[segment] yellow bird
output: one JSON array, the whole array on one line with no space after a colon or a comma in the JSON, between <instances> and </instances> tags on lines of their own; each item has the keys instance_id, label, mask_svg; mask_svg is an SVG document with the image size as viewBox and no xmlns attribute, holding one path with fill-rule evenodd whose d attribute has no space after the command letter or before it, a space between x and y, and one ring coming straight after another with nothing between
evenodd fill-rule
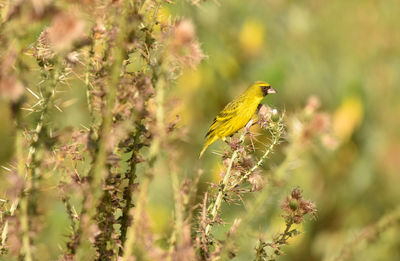
<instances>
[{"instance_id":1,"label":"yellow bird","mask_svg":"<svg viewBox=\"0 0 400 261\"><path fill-rule=\"evenodd\" d=\"M244 93L237 97L225 106L223 110L217 115L210 127L206 135L206 141L199 157L200 159L207 147L219 139L225 141L227 137L231 136L246 125L252 118L257 109L258 106L263 98L267 95L276 92L267 82L257 81L250 86Z\"/></svg>"}]
</instances>

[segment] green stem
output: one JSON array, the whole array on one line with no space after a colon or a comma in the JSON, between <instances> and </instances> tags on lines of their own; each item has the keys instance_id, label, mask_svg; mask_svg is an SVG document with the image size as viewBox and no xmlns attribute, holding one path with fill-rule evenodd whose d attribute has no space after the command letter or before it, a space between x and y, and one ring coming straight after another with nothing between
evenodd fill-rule
<instances>
[{"instance_id":1,"label":"green stem","mask_svg":"<svg viewBox=\"0 0 400 261\"><path fill-rule=\"evenodd\" d=\"M90 85L90 74L91 70L93 67L93 63L92 61L94 52L93 48L94 44L93 42L91 45L88 59L89 61L86 67L85 80L86 90L86 94L88 110L91 122L94 122L93 110L92 105L92 91Z\"/></svg>"},{"instance_id":2,"label":"green stem","mask_svg":"<svg viewBox=\"0 0 400 261\"><path fill-rule=\"evenodd\" d=\"M99 198L99 194L101 193L101 185L103 178L103 171L107 156L107 146L112 128L113 118L113 109L115 105L116 96L120 77L121 69L123 65L123 60L125 55L125 51L123 47L124 38L127 37L126 30L127 19L126 18L128 11L124 8L120 17L118 25L119 31L113 50L113 56L114 60L111 66L110 78L108 88L106 95L106 102L103 117L103 122L99 130L98 149L97 153L95 154L94 165L89 174L91 181L90 183L91 187L91 191L95 199Z\"/></svg>"},{"instance_id":3,"label":"green stem","mask_svg":"<svg viewBox=\"0 0 400 261\"><path fill-rule=\"evenodd\" d=\"M22 252L25 261L31 261L32 259L31 249L31 245L29 233L28 210L28 199L24 192L22 192L20 202L20 219L22 234ZM22 133L19 131L17 131L16 144L16 153L18 165L17 166L18 173L21 178L25 178L25 170L23 154L22 148L23 150ZM15 204L18 205L18 202Z\"/></svg>"},{"instance_id":4,"label":"green stem","mask_svg":"<svg viewBox=\"0 0 400 261\"><path fill-rule=\"evenodd\" d=\"M133 198L132 195L133 191L132 190L136 176L136 171L137 157L138 149L136 145L138 142L140 131L138 130L136 135L135 135L133 147L132 154L129 160L130 165L129 170L125 173L128 180L127 191L124 192L125 205L122 211L121 222L121 234L120 236L121 246L119 249L119 255L122 256L123 254L123 247L125 243L128 229L129 225L129 221L130 217L129 212L131 208Z\"/></svg>"},{"instance_id":5,"label":"green stem","mask_svg":"<svg viewBox=\"0 0 400 261\"><path fill-rule=\"evenodd\" d=\"M135 244L137 239L137 233L138 227L141 223L140 219L142 214L143 214L143 210L145 206L146 198L148 189L151 179L150 175L146 175L144 180L142 183L141 188L137 202L137 206L134 213L133 218L134 223L128 228L127 234L127 238L124 245L124 251L122 259L122 261L126 261L131 260L131 255L133 251L133 247L136 246L136 247L140 247L141 246ZM140 260L140 258L137 259Z\"/></svg>"},{"instance_id":6,"label":"green stem","mask_svg":"<svg viewBox=\"0 0 400 261\"><path fill-rule=\"evenodd\" d=\"M23 155L22 150L22 134L17 134L17 142L18 172L20 176L26 180L27 185L21 195L20 205L21 217L20 221L23 235L22 242L23 240L23 249L22 249L25 260L31 261L32 258L30 246L31 242L29 234L30 229L29 226L29 215L36 213L37 196L39 184L38 183L40 178L39 173L39 169L41 162L37 155L37 149L41 143L40 136L42 132L46 117L50 106L50 102L54 96L56 87L59 80L59 73L57 69L58 62L56 60L53 65L54 69L50 70L50 75L46 75L50 77L50 86L46 86L43 92L42 105L40 117L35 129L32 139L28 149L28 155L26 161L26 172L25 174Z\"/></svg>"},{"instance_id":7,"label":"green stem","mask_svg":"<svg viewBox=\"0 0 400 261\"><path fill-rule=\"evenodd\" d=\"M176 245L181 247L182 243L182 232L184 219L183 216L184 209L181 194L179 190L179 182L177 173L173 171L171 174L172 184L174 196L175 206L175 221L176 241Z\"/></svg>"}]
</instances>

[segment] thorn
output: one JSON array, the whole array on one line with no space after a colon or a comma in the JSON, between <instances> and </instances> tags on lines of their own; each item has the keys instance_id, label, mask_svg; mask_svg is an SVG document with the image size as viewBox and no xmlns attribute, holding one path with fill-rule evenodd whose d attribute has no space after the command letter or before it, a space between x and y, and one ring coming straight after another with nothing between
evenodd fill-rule
<instances>
[{"instance_id":1,"label":"thorn","mask_svg":"<svg viewBox=\"0 0 400 261\"><path fill-rule=\"evenodd\" d=\"M223 156L223 153L218 152L216 151L212 151L212 153L218 155L219 156Z\"/></svg>"},{"instance_id":2,"label":"thorn","mask_svg":"<svg viewBox=\"0 0 400 261\"><path fill-rule=\"evenodd\" d=\"M61 106L64 108L68 107L76 103L78 99L77 98L73 98L73 99L68 100L62 103Z\"/></svg>"},{"instance_id":3,"label":"thorn","mask_svg":"<svg viewBox=\"0 0 400 261\"><path fill-rule=\"evenodd\" d=\"M32 112L33 112L35 111L31 108L22 108L24 107L20 108L20 109Z\"/></svg>"},{"instance_id":4,"label":"thorn","mask_svg":"<svg viewBox=\"0 0 400 261\"><path fill-rule=\"evenodd\" d=\"M4 166L4 165L0 166L7 171L11 172L12 170L11 169Z\"/></svg>"},{"instance_id":5,"label":"thorn","mask_svg":"<svg viewBox=\"0 0 400 261\"><path fill-rule=\"evenodd\" d=\"M45 82L45 80L40 81L37 85L38 85L38 86Z\"/></svg>"},{"instance_id":6,"label":"thorn","mask_svg":"<svg viewBox=\"0 0 400 261\"><path fill-rule=\"evenodd\" d=\"M32 109L37 106L41 104L42 104L43 100L42 99L40 100L32 106L31 107Z\"/></svg>"},{"instance_id":7,"label":"thorn","mask_svg":"<svg viewBox=\"0 0 400 261\"><path fill-rule=\"evenodd\" d=\"M31 90L30 88L26 87L26 88L33 96L39 100L40 100L40 97Z\"/></svg>"},{"instance_id":8,"label":"thorn","mask_svg":"<svg viewBox=\"0 0 400 261\"><path fill-rule=\"evenodd\" d=\"M61 112L63 112L61 108L57 105L54 105L55 108Z\"/></svg>"},{"instance_id":9,"label":"thorn","mask_svg":"<svg viewBox=\"0 0 400 261\"><path fill-rule=\"evenodd\" d=\"M86 131L90 131L90 129L82 124L79 125L84 128Z\"/></svg>"}]
</instances>

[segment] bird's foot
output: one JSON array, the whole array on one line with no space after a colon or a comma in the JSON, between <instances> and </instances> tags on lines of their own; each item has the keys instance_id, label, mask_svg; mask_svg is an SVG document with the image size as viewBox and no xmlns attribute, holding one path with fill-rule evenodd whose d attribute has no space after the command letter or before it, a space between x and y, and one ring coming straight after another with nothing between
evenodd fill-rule
<instances>
[{"instance_id":1,"label":"bird's foot","mask_svg":"<svg viewBox=\"0 0 400 261\"><path fill-rule=\"evenodd\" d=\"M249 133L250 133L250 128L253 124L253 119L251 119L246 125L244 131L246 134Z\"/></svg>"}]
</instances>

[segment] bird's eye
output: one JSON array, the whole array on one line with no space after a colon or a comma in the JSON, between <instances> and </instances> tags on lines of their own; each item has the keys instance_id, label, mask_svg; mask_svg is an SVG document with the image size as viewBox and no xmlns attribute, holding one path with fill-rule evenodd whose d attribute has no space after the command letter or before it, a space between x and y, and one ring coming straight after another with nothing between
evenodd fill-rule
<instances>
[{"instance_id":1,"label":"bird's eye","mask_svg":"<svg viewBox=\"0 0 400 261\"><path fill-rule=\"evenodd\" d=\"M271 86L263 85L262 84L261 88L264 95L264 96L268 94L268 91L270 87Z\"/></svg>"}]
</instances>

